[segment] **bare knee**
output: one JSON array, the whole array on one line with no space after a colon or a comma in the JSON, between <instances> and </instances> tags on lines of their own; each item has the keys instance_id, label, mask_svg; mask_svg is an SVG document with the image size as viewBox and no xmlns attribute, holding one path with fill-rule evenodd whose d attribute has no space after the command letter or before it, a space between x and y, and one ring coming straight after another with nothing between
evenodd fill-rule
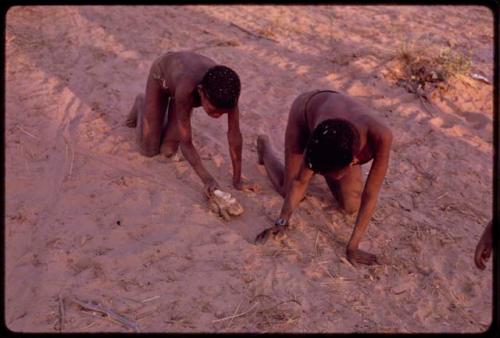
<instances>
[{"instance_id":1,"label":"bare knee","mask_svg":"<svg viewBox=\"0 0 500 338\"><path fill-rule=\"evenodd\" d=\"M353 195L343 201L342 206L343 211L348 215L352 215L358 212L360 207L361 201L360 195L358 194L353 194Z\"/></svg>"},{"instance_id":2,"label":"bare knee","mask_svg":"<svg viewBox=\"0 0 500 338\"><path fill-rule=\"evenodd\" d=\"M141 155L148 157L152 157L159 154L160 152L160 146L156 144L153 144L143 139L142 135L138 135L141 137L138 137L137 142Z\"/></svg>"},{"instance_id":3,"label":"bare knee","mask_svg":"<svg viewBox=\"0 0 500 338\"><path fill-rule=\"evenodd\" d=\"M163 155L167 157L171 157L177 153L179 146L179 142L177 141L164 141L161 147L160 151Z\"/></svg>"},{"instance_id":4,"label":"bare knee","mask_svg":"<svg viewBox=\"0 0 500 338\"><path fill-rule=\"evenodd\" d=\"M140 153L144 156L148 157L152 157L158 154L159 154L159 150L154 151L156 150L147 149L143 149L143 147L140 147Z\"/></svg>"}]
</instances>

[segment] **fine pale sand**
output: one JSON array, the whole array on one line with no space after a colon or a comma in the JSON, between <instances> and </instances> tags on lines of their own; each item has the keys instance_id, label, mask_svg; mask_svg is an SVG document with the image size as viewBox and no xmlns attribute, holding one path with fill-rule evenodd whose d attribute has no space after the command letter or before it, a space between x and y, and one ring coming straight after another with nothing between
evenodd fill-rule
<instances>
[{"instance_id":1,"label":"fine pale sand","mask_svg":"<svg viewBox=\"0 0 500 338\"><path fill-rule=\"evenodd\" d=\"M5 213L5 321L10 330L28 332L129 332L270 332L480 332L488 328L492 318L492 262L481 272L473 264L474 247L492 214L493 86L466 75L450 77L445 87L433 90L427 101L401 85L401 51L428 52L447 49L471 57L471 72L493 79L493 15L485 7L311 6L118 6L106 7L82 6L12 7L6 16ZM318 87L339 90L371 106L392 129L395 136L390 166L362 247L380 256L382 266L353 268L344 256L355 218L343 216L321 177L315 177L302 203L291 218L292 227L285 240L270 240L263 246L254 246L253 238L276 219L283 200L273 189L263 167L257 164L256 138L259 133L269 134L274 149L282 155L286 118L293 99L301 93ZM243 176L261 186L261 193L235 191L231 184L231 165L226 138L227 118L211 119L200 109L194 109L192 123L195 143L206 166L225 190L236 196L246 211L227 223L209 211L200 180L181 155L176 159L141 157L134 142L134 131L123 124L136 94L144 91L150 63L163 52L192 49L234 69L241 76L240 121L244 139ZM366 176L369 164L362 168Z\"/></svg>"}]
</instances>

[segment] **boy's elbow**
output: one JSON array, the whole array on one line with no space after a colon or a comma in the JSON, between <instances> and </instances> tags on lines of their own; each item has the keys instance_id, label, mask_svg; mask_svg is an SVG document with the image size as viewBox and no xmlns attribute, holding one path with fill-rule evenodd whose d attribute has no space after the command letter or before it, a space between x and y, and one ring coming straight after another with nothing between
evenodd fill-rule
<instances>
[{"instance_id":1,"label":"boy's elbow","mask_svg":"<svg viewBox=\"0 0 500 338\"><path fill-rule=\"evenodd\" d=\"M382 139L384 143L391 145L393 141L393 134L391 130L390 129L386 129L382 135Z\"/></svg>"}]
</instances>

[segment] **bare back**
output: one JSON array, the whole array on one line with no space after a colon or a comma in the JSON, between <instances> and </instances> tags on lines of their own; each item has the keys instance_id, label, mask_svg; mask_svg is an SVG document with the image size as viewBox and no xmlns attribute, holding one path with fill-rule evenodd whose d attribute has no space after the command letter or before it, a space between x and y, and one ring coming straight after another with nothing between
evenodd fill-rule
<instances>
[{"instance_id":1,"label":"bare back","mask_svg":"<svg viewBox=\"0 0 500 338\"><path fill-rule=\"evenodd\" d=\"M352 123L358 130L360 137L360 152L358 156L361 165L371 160L375 151L372 140L389 129L381 122L372 109L342 93L330 91L311 91L302 94L295 100L290 111L287 128L287 136L285 140L285 148L289 148L294 153L302 153L312 132L318 124L327 119L342 118Z\"/></svg>"},{"instance_id":2,"label":"bare back","mask_svg":"<svg viewBox=\"0 0 500 338\"><path fill-rule=\"evenodd\" d=\"M192 52L183 51L181 52L169 52L164 54L155 61L152 70L152 76L156 76L170 97L178 100L180 99L185 100L192 96L193 107L200 107L199 97L196 92L196 87L202 80L204 75L208 69L216 65L214 61L209 58Z\"/></svg>"}]
</instances>

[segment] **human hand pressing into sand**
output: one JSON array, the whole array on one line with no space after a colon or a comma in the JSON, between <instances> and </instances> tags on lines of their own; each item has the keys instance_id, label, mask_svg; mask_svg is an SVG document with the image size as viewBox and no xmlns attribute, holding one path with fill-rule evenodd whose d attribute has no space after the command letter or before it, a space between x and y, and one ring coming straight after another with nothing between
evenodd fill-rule
<instances>
[{"instance_id":1,"label":"human hand pressing into sand","mask_svg":"<svg viewBox=\"0 0 500 338\"><path fill-rule=\"evenodd\" d=\"M492 237L493 233L492 226L493 221L490 221L483 233L476 247L474 260L476 265L479 269L484 270L486 266L484 265L489 259L491 255L492 249Z\"/></svg>"},{"instance_id":2,"label":"human hand pressing into sand","mask_svg":"<svg viewBox=\"0 0 500 338\"><path fill-rule=\"evenodd\" d=\"M275 224L274 226L266 229L257 235L255 240L255 244L262 244L266 243L269 238L270 235L273 235L275 239L279 239L284 237L285 236L285 232L288 227L288 223L287 222L283 222L284 220L283 219L279 219Z\"/></svg>"},{"instance_id":3,"label":"human hand pressing into sand","mask_svg":"<svg viewBox=\"0 0 500 338\"><path fill-rule=\"evenodd\" d=\"M378 260L376 255L369 253L359 249L351 249L348 247L346 251L346 255L350 263L357 267L358 264L372 265L376 264L380 264Z\"/></svg>"}]
</instances>

